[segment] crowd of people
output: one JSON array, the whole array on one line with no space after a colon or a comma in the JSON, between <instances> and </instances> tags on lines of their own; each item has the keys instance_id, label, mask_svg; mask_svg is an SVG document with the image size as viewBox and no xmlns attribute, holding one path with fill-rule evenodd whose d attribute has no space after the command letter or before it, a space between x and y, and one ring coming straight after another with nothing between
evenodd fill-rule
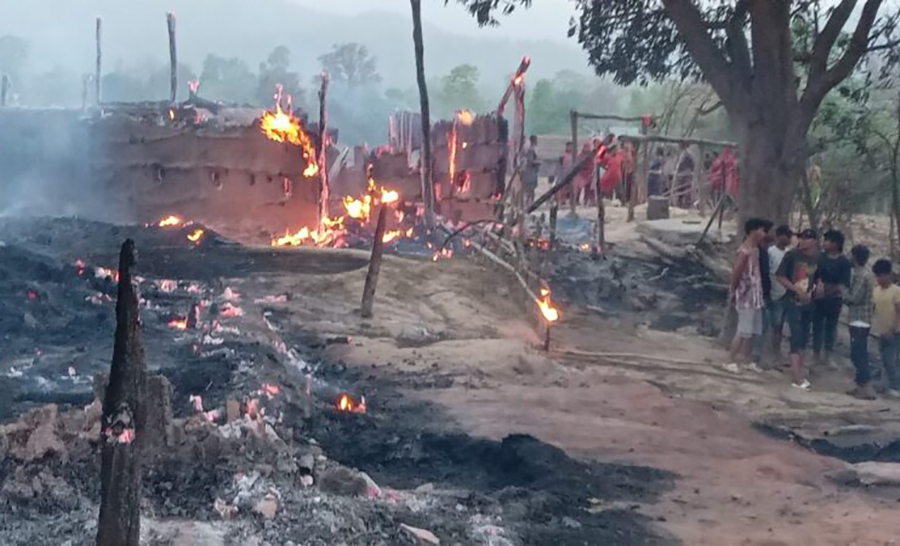
<instances>
[{"instance_id":1,"label":"crowd of people","mask_svg":"<svg viewBox=\"0 0 900 546\"><path fill-rule=\"evenodd\" d=\"M869 355L869 336L877 338L884 372L880 390L887 396L900 397L900 376L898 372L898 349L900 345L900 287L893 283L892 261L880 258L869 268L870 249L863 245L855 245L847 256L844 252L845 236L838 230L829 230L821 238L813 229L806 229L795 235L789 226L774 227L773 222L753 217L744 223L745 238L737 253L732 271L729 298L737 313L737 330L731 346L732 363L725 366L732 371L739 371L742 364L752 371L762 371L761 366L772 369L780 365L785 326L789 334L790 374L793 387L806 390L811 387L808 375L807 351L812 348L812 367L838 369L838 360L834 354L842 310L847 309L846 320L850 342L850 358L855 368L856 387L847 394L864 399L875 399L876 391Z\"/></svg>"}]
</instances>

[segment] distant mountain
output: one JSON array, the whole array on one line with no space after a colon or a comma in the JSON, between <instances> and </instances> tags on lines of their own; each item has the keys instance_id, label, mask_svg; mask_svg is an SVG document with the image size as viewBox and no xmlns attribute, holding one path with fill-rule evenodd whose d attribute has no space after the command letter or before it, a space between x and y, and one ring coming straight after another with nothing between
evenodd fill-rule
<instances>
[{"instance_id":1,"label":"distant mountain","mask_svg":"<svg viewBox=\"0 0 900 546\"><path fill-rule=\"evenodd\" d=\"M244 0L149 0L133 1L111 0L44 0L40 1L0 0L0 34L14 34L27 39L31 47L30 64L34 70L46 70L60 65L77 72L92 72L94 57L94 17L103 16L104 66L111 70L124 66L147 66L166 63L168 58L165 13L172 10L177 14L179 59L190 64L198 72L205 55L238 56L247 61L254 70L275 46L287 45L292 53L292 61L306 85L319 70L317 58L337 43L356 42L363 44L378 58L378 67L386 86L408 87L414 84L414 61L410 19L397 13L373 11L347 16L319 12L282 0L252 1ZM514 71L523 55L532 56L532 78L548 77L563 69L589 73L585 55L574 42L509 40L458 34L426 24L426 68L430 78L446 74L452 67L464 63L474 64L479 68L488 91L501 88L506 77Z\"/></svg>"}]
</instances>

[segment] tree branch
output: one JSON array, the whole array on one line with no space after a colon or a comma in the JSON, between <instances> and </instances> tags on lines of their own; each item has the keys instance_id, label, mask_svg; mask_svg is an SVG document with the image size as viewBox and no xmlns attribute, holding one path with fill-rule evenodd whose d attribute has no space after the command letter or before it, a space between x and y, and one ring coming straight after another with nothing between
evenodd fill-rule
<instances>
[{"instance_id":1,"label":"tree branch","mask_svg":"<svg viewBox=\"0 0 900 546\"><path fill-rule=\"evenodd\" d=\"M738 0L735 5L734 12L728 24L726 31L728 39L728 46L731 59L733 72L740 80L744 82L745 86L749 84L752 70L752 65L749 47L744 29L747 14L749 7L749 0Z\"/></svg>"},{"instance_id":2,"label":"tree branch","mask_svg":"<svg viewBox=\"0 0 900 546\"><path fill-rule=\"evenodd\" d=\"M706 78L724 103L729 106L733 106L746 102L741 100L744 93L743 88L739 91L734 85L731 68L722 52L716 45L707 29L706 24L698 7L690 0L662 0L663 4L683 39L687 49Z\"/></svg>"},{"instance_id":3,"label":"tree branch","mask_svg":"<svg viewBox=\"0 0 900 546\"><path fill-rule=\"evenodd\" d=\"M830 53L836 41L847 22L853 10L857 3L857 0L842 0L840 4L834 9L825 26L817 37L812 51L810 71L811 77L824 73L827 68L827 64Z\"/></svg>"},{"instance_id":4,"label":"tree branch","mask_svg":"<svg viewBox=\"0 0 900 546\"><path fill-rule=\"evenodd\" d=\"M815 70L811 70L808 82L800 102L803 127L808 127L825 96L830 91L842 81L848 77L868 48L869 44L869 35L876 21L883 0L866 0L855 29L846 50L839 60L830 68L822 72ZM836 9L822 34L824 35L836 14Z\"/></svg>"}]
</instances>

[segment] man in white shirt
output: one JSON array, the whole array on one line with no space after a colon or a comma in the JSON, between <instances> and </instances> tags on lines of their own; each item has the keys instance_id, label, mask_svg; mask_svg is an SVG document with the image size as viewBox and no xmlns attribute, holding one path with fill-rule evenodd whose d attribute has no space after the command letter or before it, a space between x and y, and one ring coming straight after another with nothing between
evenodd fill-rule
<instances>
[{"instance_id":1,"label":"man in white shirt","mask_svg":"<svg viewBox=\"0 0 900 546\"><path fill-rule=\"evenodd\" d=\"M794 234L789 226L781 225L775 231L775 243L768 248L769 262L769 270L772 280L771 299L768 304L769 324L771 331L773 356L776 363L780 360L780 352L783 335L783 329L786 316L786 298L787 290L776 280L776 274L790 246Z\"/></svg>"}]
</instances>

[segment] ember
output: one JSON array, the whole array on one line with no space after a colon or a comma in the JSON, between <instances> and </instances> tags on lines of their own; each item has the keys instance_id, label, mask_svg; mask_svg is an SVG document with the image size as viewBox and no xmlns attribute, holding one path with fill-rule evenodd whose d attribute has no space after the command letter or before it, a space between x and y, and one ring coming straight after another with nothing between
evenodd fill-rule
<instances>
[{"instance_id":1,"label":"ember","mask_svg":"<svg viewBox=\"0 0 900 546\"><path fill-rule=\"evenodd\" d=\"M115 282L119 282L119 272L115 270L110 269L101 267L95 267L95 277L102 279L107 278L111 278Z\"/></svg>"},{"instance_id":2,"label":"ember","mask_svg":"<svg viewBox=\"0 0 900 546\"><path fill-rule=\"evenodd\" d=\"M360 414L365 414L367 410L364 396L362 397L358 403L348 394L342 393L338 398L336 402L336 407L339 411Z\"/></svg>"},{"instance_id":3,"label":"ember","mask_svg":"<svg viewBox=\"0 0 900 546\"><path fill-rule=\"evenodd\" d=\"M557 309L553 307L550 290L546 288L541 288L540 297L537 302L542 314L547 321L551 323L558 321L560 317Z\"/></svg>"},{"instance_id":4,"label":"ember","mask_svg":"<svg viewBox=\"0 0 900 546\"><path fill-rule=\"evenodd\" d=\"M187 235L187 239L191 242L197 245L200 244L205 233L205 230L199 228L194 230L191 234Z\"/></svg>"},{"instance_id":5,"label":"ember","mask_svg":"<svg viewBox=\"0 0 900 546\"><path fill-rule=\"evenodd\" d=\"M78 277L79 276L83 276L85 272L86 266L85 262L83 260L79 259L77 260L76 260L74 264L77 270Z\"/></svg>"}]
</instances>

